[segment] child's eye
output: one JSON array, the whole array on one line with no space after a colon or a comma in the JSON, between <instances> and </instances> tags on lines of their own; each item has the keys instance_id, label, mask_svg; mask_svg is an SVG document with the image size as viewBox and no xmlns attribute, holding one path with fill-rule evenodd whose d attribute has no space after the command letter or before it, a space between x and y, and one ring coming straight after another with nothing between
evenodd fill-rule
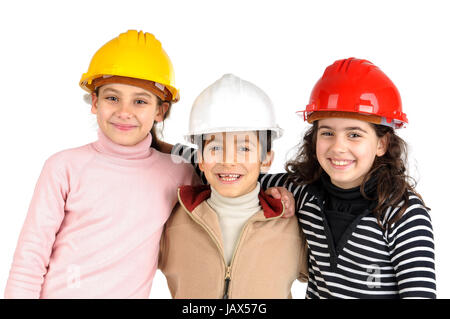
<instances>
[{"instance_id":1,"label":"child's eye","mask_svg":"<svg viewBox=\"0 0 450 319\"><path fill-rule=\"evenodd\" d=\"M357 133L350 133L349 136L351 138L356 138L361 137L361 135Z\"/></svg>"},{"instance_id":2,"label":"child's eye","mask_svg":"<svg viewBox=\"0 0 450 319\"><path fill-rule=\"evenodd\" d=\"M136 100L135 103L138 104L147 104L147 102L143 100Z\"/></svg>"},{"instance_id":3,"label":"child's eye","mask_svg":"<svg viewBox=\"0 0 450 319\"><path fill-rule=\"evenodd\" d=\"M118 98L114 96L108 96L104 98L107 100L111 100L109 101L117 102L118 100Z\"/></svg>"},{"instance_id":4,"label":"child's eye","mask_svg":"<svg viewBox=\"0 0 450 319\"><path fill-rule=\"evenodd\" d=\"M324 131L326 132L321 132L320 135L323 136L331 136L334 134L332 132L328 132Z\"/></svg>"},{"instance_id":5,"label":"child's eye","mask_svg":"<svg viewBox=\"0 0 450 319\"><path fill-rule=\"evenodd\" d=\"M210 149L210 151L218 151L222 148L219 146L212 146L208 149Z\"/></svg>"}]
</instances>

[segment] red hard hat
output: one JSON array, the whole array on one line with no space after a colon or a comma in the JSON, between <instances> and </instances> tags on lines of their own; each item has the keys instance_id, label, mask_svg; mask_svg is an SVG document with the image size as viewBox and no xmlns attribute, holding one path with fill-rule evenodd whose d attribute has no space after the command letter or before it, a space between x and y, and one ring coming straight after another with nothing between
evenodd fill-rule
<instances>
[{"instance_id":1,"label":"red hard hat","mask_svg":"<svg viewBox=\"0 0 450 319\"><path fill-rule=\"evenodd\" d=\"M331 116L344 117L353 117L366 120L375 123L390 126L396 128L401 128L408 122L406 114L402 112L402 105L400 95L397 89L393 83L377 66L366 60L350 58L337 61L327 67L323 75L316 84L311 93L309 103L303 113L304 119L310 123L317 119Z\"/></svg>"}]
</instances>

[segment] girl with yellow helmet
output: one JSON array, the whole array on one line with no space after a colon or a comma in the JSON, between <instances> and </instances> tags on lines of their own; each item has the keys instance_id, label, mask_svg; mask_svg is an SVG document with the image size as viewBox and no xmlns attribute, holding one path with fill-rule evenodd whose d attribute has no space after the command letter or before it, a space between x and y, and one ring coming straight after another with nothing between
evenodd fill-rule
<instances>
[{"instance_id":1,"label":"girl with yellow helmet","mask_svg":"<svg viewBox=\"0 0 450 319\"><path fill-rule=\"evenodd\" d=\"M47 160L40 175L18 243L5 292L5 298L148 298L158 261L159 242L163 227L177 200L177 186L194 183L198 178L189 164L172 162L170 155L163 154L150 147L153 138L150 132L154 123L163 120L172 103L178 101L179 93L174 84L174 74L171 62L160 43L152 34L131 30L113 39L100 48L94 56L87 72L82 75L79 85L92 95L92 113L96 114L99 127L97 141L83 146L58 152Z\"/></svg>"}]
</instances>

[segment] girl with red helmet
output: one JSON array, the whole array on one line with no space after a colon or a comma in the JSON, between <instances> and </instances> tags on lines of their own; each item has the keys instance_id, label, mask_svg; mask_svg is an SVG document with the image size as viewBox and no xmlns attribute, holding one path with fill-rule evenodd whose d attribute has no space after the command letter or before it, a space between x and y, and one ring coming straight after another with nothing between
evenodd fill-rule
<instances>
[{"instance_id":1,"label":"girl with red helmet","mask_svg":"<svg viewBox=\"0 0 450 319\"><path fill-rule=\"evenodd\" d=\"M312 124L306 133L296 158L285 164L288 173L262 177L261 187L285 186L294 193L300 225L306 236L309 249L309 279L306 298L436 298L433 231L428 210L406 172L406 143L394 132L408 122L402 108L400 96L394 84L381 70L369 61L351 58L337 61L328 67L313 89L309 103L303 113L305 120Z\"/></svg>"}]
</instances>

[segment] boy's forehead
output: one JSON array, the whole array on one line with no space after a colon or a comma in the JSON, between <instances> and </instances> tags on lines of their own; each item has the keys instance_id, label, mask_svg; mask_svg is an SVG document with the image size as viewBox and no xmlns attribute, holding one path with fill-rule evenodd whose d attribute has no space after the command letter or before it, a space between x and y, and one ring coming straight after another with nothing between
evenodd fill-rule
<instances>
[{"instance_id":1,"label":"boy's forehead","mask_svg":"<svg viewBox=\"0 0 450 319\"><path fill-rule=\"evenodd\" d=\"M204 135L204 139L207 141L217 141L230 140L234 140L243 141L248 140L252 141L257 139L257 132L253 131L240 131L238 132L222 132L212 133Z\"/></svg>"}]
</instances>

